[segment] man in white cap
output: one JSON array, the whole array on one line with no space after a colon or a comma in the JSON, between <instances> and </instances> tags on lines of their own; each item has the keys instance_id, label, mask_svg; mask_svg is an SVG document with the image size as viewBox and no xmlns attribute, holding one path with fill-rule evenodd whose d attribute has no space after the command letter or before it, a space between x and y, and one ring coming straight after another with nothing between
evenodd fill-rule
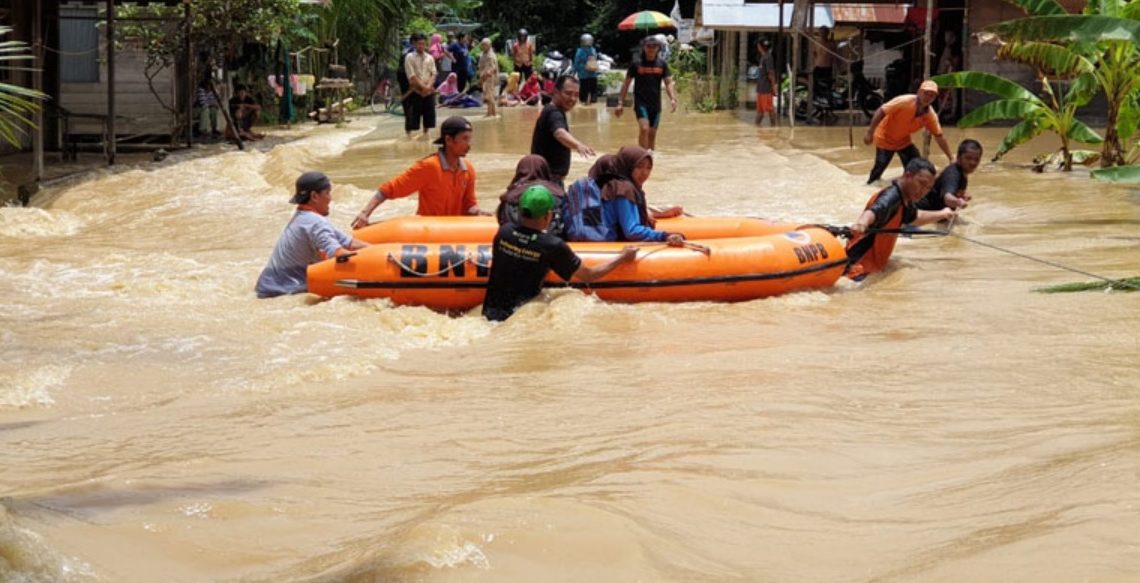
<instances>
[{"instance_id":1,"label":"man in white cap","mask_svg":"<svg viewBox=\"0 0 1140 583\"><path fill-rule=\"evenodd\" d=\"M869 145L873 143L876 148L876 157L867 184L872 184L880 178L894 156L898 154L905 169L910 160L920 157L919 150L912 144L911 135L924 127L934 136L940 148L946 155L950 164L954 163L954 157L943 134L937 114L931 106L938 95L939 90L937 84L930 79L920 85L918 94L900 95L878 108L873 117L864 139L864 143Z\"/></svg>"},{"instance_id":2,"label":"man in white cap","mask_svg":"<svg viewBox=\"0 0 1140 583\"><path fill-rule=\"evenodd\" d=\"M266 298L289 294L303 293L307 291L307 266L320 260L345 254L369 246L365 242L357 240L335 228L327 218L331 197L331 181L321 172L311 171L300 175L295 184L295 192L290 202L299 206L277 242L267 265L260 274L255 288L258 298Z\"/></svg>"}]
</instances>

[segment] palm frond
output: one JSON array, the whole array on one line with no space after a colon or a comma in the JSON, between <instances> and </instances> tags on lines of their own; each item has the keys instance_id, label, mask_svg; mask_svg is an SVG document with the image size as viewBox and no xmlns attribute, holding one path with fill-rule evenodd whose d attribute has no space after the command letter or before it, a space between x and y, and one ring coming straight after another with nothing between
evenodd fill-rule
<instances>
[{"instance_id":1,"label":"palm frond","mask_svg":"<svg viewBox=\"0 0 1140 583\"><path fill-rule=\"evenodd\" d=\"M1003 44L997 51L997 57L1032 66L1052 76L1068 78L1094 71L1094 66L1090 61L1071 49L1061 45L1043 42L1029 41L1017 41Z\"/></svg>"},{"instance_id":2,"label":"palm frond","mask_svg":"<svg viewBox=\"0 0 1140 583\"><path fill-rule=\"evenodd\" d=\"M1057 15L1067 14L1067 12L1061 5L1054 0L1006 0L1011 4L1015 5L1023 9L1029 15L1034 16Z\"/></svg>"},{"instance_id":3,"label":"palm frond","mask_svg":"<svg viewBox=\"0 0 1140 583\"><path fill-rule=\"evenodd\" d=\"M1122 41L1140 44L1140 21L1100 15L1057 15L1032 17L1003 22L986 27L987 31L995 33L1007 41L1058 41L1082 43L1091 43L1111 41Z\"/></svg>"},{"instance_id":4,"label":"palm frond","mask_svg":"<svg viewBox=\"0 0 1140 583\"><path fill-rule=\"evenodd\" d=\"M1018 84L993 74L981 72L965 71L938 75L932 79L942 88L957 88L972 89L992 94L1006 100L1017 99L1036 102L1040 102L1039 98L1030 91Z\"/></svg>"},{"instance_id":5,"label":"palm frond","mask_svg":"<svg viewBox=\"0 0 1140 583\"><path fill-rule=\"evenodd\" d=\"M961 119L957 124L959 128L970 128L997 120L1012 119L1024 120L1040 111L1044 107L1040 102L1036 103L1018 99L1004 99L989 102L973 110Z\"/></svg>"},{"instance_id":6,"label":"palm frond","mask_svg":"<svg viewBox=\"0 0 1140 583\"><path fill-rule=\"evenodd\" d=\"M1088 144L1099 144L1103 143L1103 138L1090 127L1081 121L1074 118L1071 123L1067 136L1076 141Z\"/></svg>"},{"instance_id":7,"label":"palm frond","mask_svg":"<svg viewBox=\"0 0 1140 583\"><path fill-rule=\"evenodd\" d=\"M1041 133L1042 129L1037 125L1035 120L1031 119L1023 121L1012 128L1007 134L1003 140L993 158L995 162L1015 147L1026 142Z\"/></svg>"},{"instance_id":8,"label":"palm frond","mask_svg":"<svg viewBox=\"0 0 1140 583\"><path fill-rule=\"evenodd\" d=\"M1127 184L1140 184L1140 165L1130 165L1128 166L1119 166L1108 168L1104 168L1093 171L1090 175L1095 179L1107 182Z\"/></svg>"}]
</instances>

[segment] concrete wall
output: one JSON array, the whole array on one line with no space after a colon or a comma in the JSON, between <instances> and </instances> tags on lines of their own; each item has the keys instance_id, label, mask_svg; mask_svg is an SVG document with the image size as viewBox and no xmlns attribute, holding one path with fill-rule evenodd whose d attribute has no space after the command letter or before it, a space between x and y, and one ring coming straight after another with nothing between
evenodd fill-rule
<instances>
[{"instance_id":1,"label":"concrete wall","mask_svg":"<svg viewBox=\"0 0 1140 583\"><path fill-rule=\"evenodd\" d=\"M162 107L150 90L144 72L146 61L145 52L140 48L128 46L116 49L116 69L115 96L117 119L117 132L120 136L134 134L168 134L174 122L172 114ZM101 48L99 81L95 83L61 83L60 94L60 105L74 113L105 114L107 110L107 76L105 51ZM175 105L174 68L168 68L159 74L154 84L158 92L169 105ZM72 121L72 132L98 133L102 130L96 121L76 119Z\"/></svg>"},{"instance_id":2,"label":"concrete wall","mask_svg":"<svg viewBox=\"0 0 1140 583\"><path fill-rule=\"evenodd\" d=\"M993 44L980 45L975 37L977 33L982 32L987 26L1005 21L1025 17L1024 11L1006 2L991 0L971 0L968 5L968 26L971 36L964 65L967 70L991 73L1013 81L1035 92L1039 90L1033 69L1028 66L995 58L997 46ZM993 99L991 96L972 91L967 93L965 103L967 111Z\"/></svg>"}]
</instances>

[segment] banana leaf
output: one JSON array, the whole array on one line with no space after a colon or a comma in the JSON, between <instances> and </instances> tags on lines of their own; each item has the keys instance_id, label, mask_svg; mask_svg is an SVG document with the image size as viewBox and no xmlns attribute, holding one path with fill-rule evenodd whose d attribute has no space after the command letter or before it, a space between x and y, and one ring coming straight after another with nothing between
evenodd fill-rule
<instances>
[{"instance_id":1,"label":"banana leaf","mask_svg":"<svg viewBox=\"0 0 1140 583\"><path fill-rule=\"evenodd\" d=\"M1015 147L1028 141L1043 131L1041 127L1035 121L1031 119L1023 121L1012 128L1007 134L1003 140L993 158L993 161L997 161L1003 156Z\"/></svg>"},{"instance_id":2,"label":"banana leaf","mask_svg":"<svg viewBox=\"0 0 1140 583\"><path fill-rule=\"evenodd\" d=\"M1040 293L1065 293L1087 291L1098 291L1105 290L1110 288L1115 291L1136 291L1140 290L1140 276L1123 278L1110 283L1106 281L1084 282L1076 282L1045 287L1034 290Z\"/></svg>"},{"instance_id":3,"label":"banana leaf","mask_svg":"<svg viewBox=\"0 0 1140 583\"><path fill-rule=\"evenodd\" d=\"M938 75L932 79L942 88L958 88L971 89L986 92L1008 100L1023 100L1040 103L1039 98L1031 92L1018 84L993 74L981 72L964 71Z\"/></svg>"},{"instance_id":4,"label":"banana leaf","mask_svg":"<svg viewBox=\"0 0 1140 583\"><path fill-rule=\"evenodd\" d=\"M1101 153L1089 150L1071 150L1070 153L1073 163L1079 165L1090 166L1095 163L1100 161Z\"/></svg>"},{"instance_id":5,"label":"banana leaf","mask_svg":"<svg viewBox=\"0 0 1140 583\"><path fill-rule=\"evenodd\" d=\"M1063 7L1054 0L1006 0L1011 4L1015 5L1023 9L1027 14L1035 16L1060 15L1068 13Z\"/></svg>"},{"instance_id":6,"label":"banana leaf","mask_svg":"<svg viewBox=\"0 0 1140 583\"><path fill-rule=\"evenodd\" d=\"M1068 137L1079 142L1090 144L1099 144L1103 143L1103 137L1098 134L1094 130L1084 123L1076 119L1072 119L1069 131L1067 133Z\"/></svg>"},{"instance_id":7,"label":"banana leaf","mask_svg":"<svg viewBox=\"0 0 1140 583\"><path fill-rule=\"evenodd\" d=\"M1070 84L1069 89L1064 98L1066 103L1079 107L1087 105L1100 89L1099 84L1094 73L1084 73L1075 78Z\"/></svg>"},{"instance_id":8,"label":"banana leaf","mask_svg":"<svg viewBox=\"0 0 1140 583\"><path fill-rule=\"evenodd\" d=\"M1093 63L1071 49L1060 45L1042 42L1030 41L1019 41L1004 44L998 49L996 56L1000 59L1005 59L1029 65L1041 70L1050 75L1068 78L1087 73L1091 73L1094 69Z\"/></svg>"},{"instance_id":9,"label":"banana leaf","mask_svg":"<svg viewBox=\"0 0 1140 583\"><path fill-rule=\"evenodd\" d=\"M1014 119L1023 120L1041 111L1045 106L1039 102L1034 103L1023 100L1007 99L991 101L973 110L961 119L957 124L959 128L969 128L1002 119Z\"/></svg>"},{"instance_id":10,"label":"banana leaf","mask_svg":"<svg viewBox=\"0 0 1140 583\"><path fill-rule=\"evenodd\" d=\"M985 30L997 34L1005 41L1060 41L1084 43L1111 41L1125 41L1140 45L1140 21L1130 20L1110 16L1090 15L1064 15L1031 17L1004 22L989 26Z\"/></svg>"},{"instance_id":11,"label":"banana leaf","mask_svg":"<svg viewBox=\"0 0 1140 583\"><path fill-rule=\"evenodd\" d=\"M1135 99L1126 99L1121 105L1118 115L1116 126L1121 142L1126 142L1131 139L1140 125L1140 108Z\"/></svg>"},{"instance_id":12,"label":"banana leaf","mask_svg":"<svg viewBox=\"0 0 1140 583\"><path fill-rule=\"evenodd\" d=\"M1107 182L1125 184L1140 184L1140 165L1132 165L1128 166L1119 166L1095 170L1090 175L1095 179Z\"/></svg>"},{"instance_id":13,"label":"banana leaf","mask_svg":"<svg viewBox=\"0 0 1140 583\"><path fill-rule=\"evenodd\" d=\"M1083 14L1090 15L1099 15L1115 17L1120 17L1124 4L1131 0L1089 0L1086 4Z\"/></svg>"}]
</instances>

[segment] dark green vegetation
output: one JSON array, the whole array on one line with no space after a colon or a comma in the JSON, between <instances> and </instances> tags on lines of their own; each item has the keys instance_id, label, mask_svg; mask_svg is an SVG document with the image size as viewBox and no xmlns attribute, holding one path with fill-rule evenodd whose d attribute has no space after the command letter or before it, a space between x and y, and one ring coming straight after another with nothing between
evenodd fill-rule
<instances>
[{"instance_id":1,"label":"dark green vegetation","mask_svg":"<svg viewBox=\"0 0 1140 583\"><path fill-rule=\"evenodd\" d=\"M1084 282L1077 282L1057 285L1040 288L1034 291L1042 293L1065 293L1087 291L1103 291L1107 290L1120 291L1126 291L1130 292L1140 290L1140 276L1135 276L1111 282L1104 281Z\"/></svg>"}]
</instances>

